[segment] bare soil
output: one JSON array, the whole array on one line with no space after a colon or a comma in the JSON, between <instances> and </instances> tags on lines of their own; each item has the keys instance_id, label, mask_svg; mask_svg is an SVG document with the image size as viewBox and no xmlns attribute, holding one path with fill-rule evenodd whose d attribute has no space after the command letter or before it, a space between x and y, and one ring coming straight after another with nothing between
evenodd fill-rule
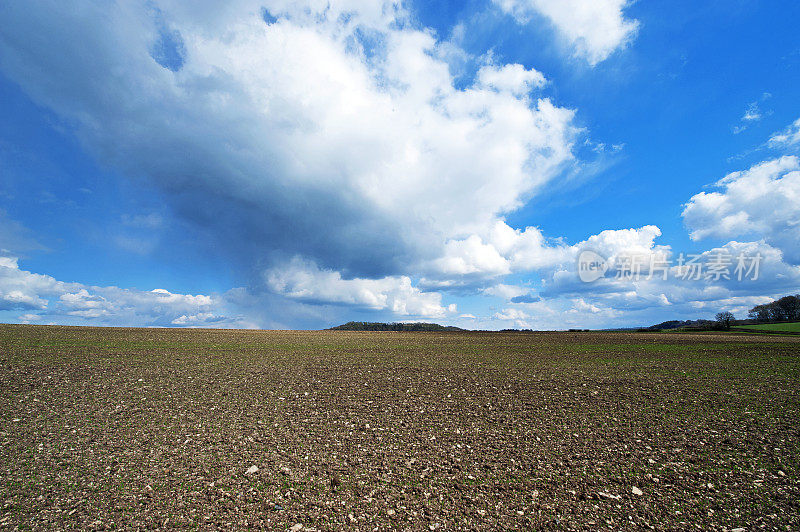
<instances>
[{"instance_id":1,"label":"bare soil","mask_svg":"<svg viewBox=\"0 0 800 532\"><path fill-rule=\"evenodd\" d=\"M797 530L800 522L800 338L734 334L556 333L413 333L297 332L84 328L1 325L0 334L0 529L152 529L156 528L310 530L465 530L516 529Z\"/></svg>"}]
</instances>

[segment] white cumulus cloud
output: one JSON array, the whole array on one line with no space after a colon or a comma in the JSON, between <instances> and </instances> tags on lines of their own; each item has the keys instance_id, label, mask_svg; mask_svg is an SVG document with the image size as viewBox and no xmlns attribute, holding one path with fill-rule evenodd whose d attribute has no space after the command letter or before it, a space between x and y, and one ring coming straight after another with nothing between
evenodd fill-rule
<instances>
[{"instance_id":1,"label":"white cumulus cloud","mask_svg":"<svg viewBox=\"0 0 800 532\"><path fill-rule=\"evenodd\" d=\"M485 231L505 214L519 207L573 160L574 112L529 92L545 83L541 73L515 65L486 65L470 84L456 83L445 57L453 44L440 42L431 30L417 26L398 2L289 2L277 1L197 2L190 9L181 3L166 1L70 5L42 0L35 5L5 4L2 8L3 30L0 34L0 68L35 100L65 118L93 155L127 175L147 177L179 216L214 236L230 256L253 267L285 263L287 257L300 256L342 276L377 279L410 271L415 265L450 254L445 243ZM154 217L127 220L138 226L157 223ZM140 248L138 241L119 244Z\"/></svg>"},{"instance_id":2,"label":"white cumulus cloud","mask_svg":"<svg viewBox=\"0 0 800 532\"><path fill-rule=\"evenodd\" d=\"M539 72L533 69L525 69L525 67L519 64L508 64L499 67L492 65L485 65L479 69L477 77L478 82L481 86L493 89L499 91L506 91L516 95L523 95L536 88L542 87L546 82L545 77Z\"/></svg>"},{"instance_id":3,"label":"white cumulus cloud","mask_svg":"<svg viewBox=\"0 0 800 532\"><path fill-rule=\"evenodd\" d=\"M639 25L638 21L625 18L624 9L630 4L629 0L492 0L504 11L512 15L521 23L527 23L535 12L548 19L574 48L575 54L584 58L593 66L606 59L615 51L626 46L635 36Z\"/></svg>"},{"instance_id":4,"label":"white cumulus cloud","mask_svg":"<svg viewBox=\"0 0 800 532\"><path fill-rule=\"evenodd\" d=\"M711 237L727 239L748 236L763 240L782 250L786 259L795 264L800 263L800 160L792 155L759 163L746 170L731 173L716 183L716 191L697 193L684 207L683 218L693 240L699 240Z\"/></svg>"},{"instance_id":5,"label":"white cumulus cloud","mask_svg":"<svg viewBox=\"0 0 800 532\"><path fill-rule=\"evenodd\" d=\"M218 296L180 294L161 289L145 291L107 286L87 286L79 283L58 281L52 276L36 274L20 268L17 257L1 256L0 261L0 311L27 311L17 318L22 322L52 321L71 324L149 326L206 326L225 327L250 325L238 318L224 315L226 301Z\"/></svg>"},{"instance_id":6,"label":"white cumulus cloud","mask_svg":"<svg viewBox=\"0 0 800 532\"><path fill-rule=\"evenodd\" d=\"M320 269L316 264L295 257L290 263L266 272L265 277L267 285L275 292L293 300L323 304L336 304L376 310L387 310L402 316L418 316L427 318L442 317L457 310L455 305L450 305L446 309L441 302L441 294L433 292L424 292L413 286L409 276L394 276L377 279L366 279L360 278L344 279L338 271Z\"/></svg>"}]
</instances>

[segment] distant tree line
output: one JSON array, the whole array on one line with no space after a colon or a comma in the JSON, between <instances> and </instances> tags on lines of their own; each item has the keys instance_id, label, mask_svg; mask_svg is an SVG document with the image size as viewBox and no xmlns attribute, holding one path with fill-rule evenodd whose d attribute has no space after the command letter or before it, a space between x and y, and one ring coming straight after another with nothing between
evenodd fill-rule
<instances>
[{"instance_id":1,"label":"distant tree line","mask_svg":"<svg viewBox=\"0 0 800 532\"><path fill-rule=\"evenodd\" d=\"M668 330L681 328L694 329L706 329L713 328L716 324L715 322L708 320L670 320L638 330L642 332L653 331Z\"/></svg>"},{"instance_id":2,"label":"distant tree line","mask_svg":"<svg viewBox=\"0 0 800 532\"><path fill-rule=\"evenodd\" d=\"M760 322L800 321L800 295L786 296L770 303L755 306L749 311L748 316L751 319Z\"/></svg>"},{"instance_id":3,"label":"distant tree line","mask_svg":"<svg viewBox=\"0 0 800 532\"><path fill-rule=\"evenodd\" d=\"M358 322L353 321L332 328L329 330L360 331L405 331L409 332L428 331L462 331L463 329L452 326L444 326L432 323L390 323L368 322Z\"/></svg>"}]
</instances>

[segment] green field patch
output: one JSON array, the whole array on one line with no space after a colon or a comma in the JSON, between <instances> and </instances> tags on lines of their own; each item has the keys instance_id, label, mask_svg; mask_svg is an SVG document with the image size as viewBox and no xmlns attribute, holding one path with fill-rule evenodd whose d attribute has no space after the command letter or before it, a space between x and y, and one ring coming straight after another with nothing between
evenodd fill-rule
<instances>
[{"instance_id":1,"label":"green field patch","mask_svg":"<svg viewBox=\"0 0 800 532\"><path fill-rule=\"evenodd\" d=\"M769 332L793 332L800 333L800 322L793 322L789 323L783 323L761 324L747 325L735 326L734 329L742 329L755 330Z\"/></svg>"}]
</instances>

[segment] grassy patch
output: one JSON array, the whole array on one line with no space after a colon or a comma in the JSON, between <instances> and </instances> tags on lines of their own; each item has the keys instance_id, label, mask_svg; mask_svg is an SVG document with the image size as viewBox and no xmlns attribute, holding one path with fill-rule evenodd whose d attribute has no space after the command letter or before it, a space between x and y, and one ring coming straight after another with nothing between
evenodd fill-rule
<instances>
[{"instance_id":1,"label":"grassy patch","mask_svg":"<svg viewBox=\"0 0 800 532\"><path fill-rule=\"evenodd\" d=\"M734 329L748 329L772 332L793 332L800 333L800 322L793 322L789 323L758 324L753 325L735 326Z\"/></svg>"}]
</instances>

